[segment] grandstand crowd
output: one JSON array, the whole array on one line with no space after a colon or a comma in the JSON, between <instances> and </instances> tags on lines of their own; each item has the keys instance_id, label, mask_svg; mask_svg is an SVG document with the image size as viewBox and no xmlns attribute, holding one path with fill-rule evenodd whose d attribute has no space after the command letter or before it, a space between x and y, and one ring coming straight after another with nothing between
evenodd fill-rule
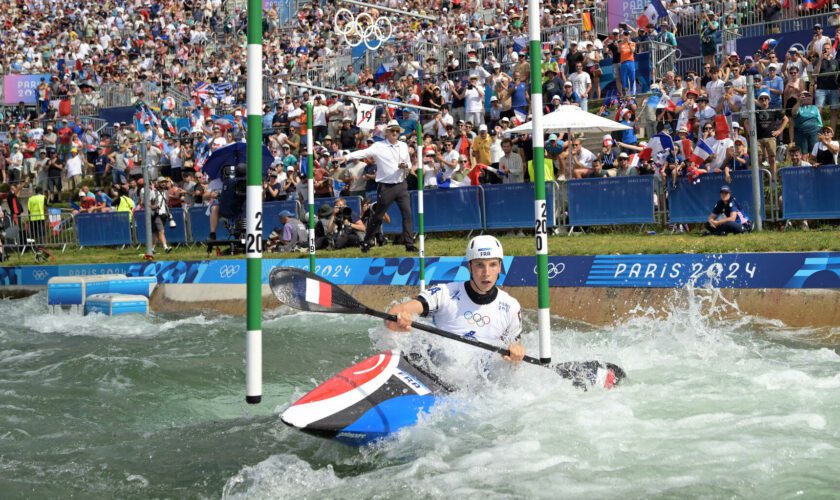
<instances>
[{"instance_id":1,"label":"grandstand crowd","mask_svg":"<svg viewBox=\"0 0 840 500\"><path fill-rule=\"evenodd\" d=\"M231 0L165 0L81 2L66 0L13 0L0 13L0 75L41 74L35 103L5 106L0 123L0 180L11 197L40 187L50 204L69 202L76 212L131 209L113 202L128 198L139 209L144 162L172 207L213 204L220 187L201 170L214 151L245 139L245 3ZM264 198L269 201L302 197L305 189L306 105L314 107L315 197L363 195L375 189L375 165L367 161L344 163L337 160L384 137L384 124L393 119L402 127L413 158L417 156L415 129L422 127L424 187L450 189L465 185L530 182L531 138L508 130L529 119L531 74L527 42L528 15L523 1L442 0L434 2L369 1L434 17L436 22L368 10L372 17L390 16L395 36L376 51L376 66L352 63L346 43L334 24L338 3L304 4L288 19L272 2L264 14L264 141L274 159L264 178ZM803 50L778 51L772 38L754 55L727 51L723 33L738 33L748 2L662 2L668 14L649 24L623 23L605 33L595 33L593 15L605 13L605 1L547 1L539 21L546 35L541 49L544 113L573 104L631 126L629 131L593 138L546 135L547 177L551 180L654 174L667 186L681 176L699 180L704 173L750 169L746 99L750 92L755 98L759 161L775 175L781 166L836 164L840 145L834 138L840 101L838 94L840 5L819 5L832 13L825 25L813 24L813 38ZM634 58L652 45L679 48L677 38L688 31L699 35L704 63L701 71L663 71L643 93ZM376 106L376 127L367 131L355 126L359 99L318 93L288 85L290 79L326 85L361 96L381 97L395 103ZM81 112L102 107L106 88L130 89L134 118L104 127ZM772 27L784 17L814 13L776 0L750 2L751 15ZM408 175L409 188L417 189L417 166ZM657 154L664 144L663 133L673 142L666 154ZM436 110L418 112L399 103L415 104ZM612 68L610 82L601 81L607 67ZM820 111L828 107L826 124Z\"/></svg>"}]
</instances>

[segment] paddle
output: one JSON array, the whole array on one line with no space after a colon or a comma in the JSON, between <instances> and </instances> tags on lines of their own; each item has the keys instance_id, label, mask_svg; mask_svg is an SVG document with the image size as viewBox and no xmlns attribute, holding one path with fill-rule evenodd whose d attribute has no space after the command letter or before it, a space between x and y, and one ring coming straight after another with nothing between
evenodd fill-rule
<instances>
[{"instance_id":1,"label":"paddle","mask_svg":"<svg viewBox=\"0 0 840 500\"><path fill-rule=\"evenodd\" d=\"M299 310L326 313L363 314L380 318L390 321L397 321L396 316L370 308L362 304L346 292L326 279L302 269L289 267L277 267L271 271L269 279L271 290L282 303ZM600 384L609 389L619 383L625 376L623 369L611 363L602 363L598 361L570 362L548 365L541 363L539 359L525 355L523 362L551 369L564 378L572 380L576 386L585 388L587 384L591 385ZM412 322L412 327L449 339L503 355L509 355L508 349L465 337L418 322Z\"/></svg>"}]
</instances>

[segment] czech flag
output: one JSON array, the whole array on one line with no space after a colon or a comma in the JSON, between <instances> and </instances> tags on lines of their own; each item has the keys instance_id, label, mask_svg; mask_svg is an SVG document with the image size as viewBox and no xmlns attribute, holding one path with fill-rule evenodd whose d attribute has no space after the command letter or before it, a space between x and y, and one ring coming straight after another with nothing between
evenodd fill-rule
<instances>
[{"instance_id":1,"label":"czech flag","mask_svg":"<svg viewBox=\"0 0 840 500\"><path fill-rule=\"evenodd\" d=\"M645 28L649 25L654 25L661 19L667 16L667 11L659 0L651 0L651 2L637 19L637 26L640 28Z\"/></svg>"},{"instance_id":2,"label":"czech flag","mask_svg":"<svg viewBox=\"0 0 840 500\"><path fill-rule=\"evenodd\" d=\"M674 147L672 138L667 133L658 133L650 139L647 146L638 155L641 160L653 160L655 164L660 165L665 163L669 155L673 153L673 149Z\"/></svg>"},{"instance_id":3,"label":"czech flag","mask_svg":"<svg viewBox=\"0 0 840 500\"><path fill-rule=\"evenodd\" d=\"M330 284L309 278L305 278L305 300L310 303L319 305L328 308L332 306L332 293Z\"/></svg>"},{"instance_id":4,"label":"czech flag","mask_svg":"<svg viewBox=\"0 0 840 500\"><path fill-rule=\"evenodd\" d=\"M698 165L702 165L713 153L712 148L701 139L700 139L692 152L691 159L694 163Z\"/></svg>"}]
</instances>

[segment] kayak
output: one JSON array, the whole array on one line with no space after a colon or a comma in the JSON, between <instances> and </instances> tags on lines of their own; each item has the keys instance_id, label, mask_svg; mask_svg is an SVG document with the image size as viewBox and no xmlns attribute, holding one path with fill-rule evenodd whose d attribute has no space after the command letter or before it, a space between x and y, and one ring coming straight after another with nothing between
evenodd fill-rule
<instances>
[{"instance_id":1,"label":"kayak","mask_svg":"<svg viewBox=\"0 0 840 500\"><path fill-rule=\"evenodd\" d=\"M415 425L419 418L452 390L431 374L414 365L397 349L380 353L346 369L323 383L301 398L282 413L281 420L288 425L310 434L336 440L348 445L361 446L389 436L404 428Z\"/></svg>"}]
</instances>

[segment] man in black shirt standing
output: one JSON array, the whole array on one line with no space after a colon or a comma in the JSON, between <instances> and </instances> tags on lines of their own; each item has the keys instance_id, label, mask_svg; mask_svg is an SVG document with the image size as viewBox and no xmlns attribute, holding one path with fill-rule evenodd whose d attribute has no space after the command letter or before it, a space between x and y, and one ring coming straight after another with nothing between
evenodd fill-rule
<instances>
[{"instance_id":1,"label":"man in black shirt standing","mask_svg":"<svg viewBox=\"0 0 840 500\"><path fill-rule=\"evenodd\" d=\"M759 150L759 154L765 155L771 171L774 178L776 174L776 149L777 143L776 139L782 132L785 128L789 120L782 109L769 109L770 97L769 92L763 91L758 95L758 105L756 111L756 128Z\"/></svg>"},{"instance_id":2,"label":"man in black shirt standing","mask_svg":"<svg viewBox=\"0 0 840 500\"><path fill-rule=\"evenodd\" d=\"M836 130L837 126L838 110L840 107L840 91L838 91L838 71L840 71L840 61L836 60L831 43L825 43L822 47L822 53L819 55L819 59L815 66L814 71L817 75L816 84L815 104L818 108L823 109L827 103L830 107L830 121L832 130Z\"/></svg>"}]
</instances>

